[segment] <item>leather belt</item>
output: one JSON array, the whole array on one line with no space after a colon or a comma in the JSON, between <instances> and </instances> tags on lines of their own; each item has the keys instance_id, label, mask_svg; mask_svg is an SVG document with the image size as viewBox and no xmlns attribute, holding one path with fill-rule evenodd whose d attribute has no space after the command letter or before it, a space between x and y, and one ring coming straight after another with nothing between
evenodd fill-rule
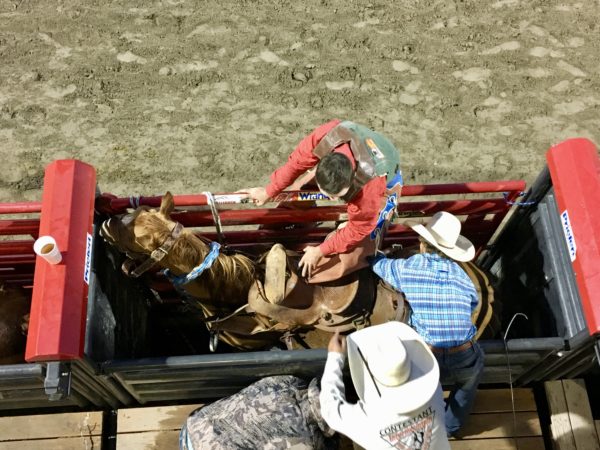
<instances>
[{"instance_id":1,"label":"leather belt","mask_svg":"<svg viewBox=\"0 0 600 450\"><path fill-rule=\"evenodd\" d=\"M468 341L458 346L452 347L437 347L429 346L433 353L439 354L448 353L450 354L459 352L471 348L473 345L472 341Z\"/></svg>"}]
</instances>

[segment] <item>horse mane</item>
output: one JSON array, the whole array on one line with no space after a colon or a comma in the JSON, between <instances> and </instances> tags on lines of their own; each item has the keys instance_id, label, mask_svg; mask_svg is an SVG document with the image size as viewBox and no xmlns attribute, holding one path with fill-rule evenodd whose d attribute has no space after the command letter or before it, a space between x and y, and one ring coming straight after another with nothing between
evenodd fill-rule
<instances>
[{"instance_id":1,"label":"horse mane","mask_svg":"<svg viewBox=\"0 0 600 450\"><path fill-rule=\"evenodd\" d=\"M248 286L253 282L255 270L253 262L247 257L239 254L231 255L225 255L221 253L208 271L210 277L227 285L238 285L243 284ZM209 253L208 245L195 235L189 232L184 232L182 236L176 241L170 253L173 260L178 260L183 264L194 267L201 263Z\"/></svg>"},{"instance_id":2,"label":"horse mane","mask_svg":"<svg viewBox=\"0 0 600 450\"><path fill-rule=\"evenodd\" d=\"M205 283L210 292L230 303L239 303L247 299L239 299L238 292L247 292L254 280L255 272L254 263L246 256L237 254L233 255L226 255L221 252L210 268L198 279L197 283ZM190 231L184 230L172 247L164 261L164 265L170 269L180 273L187 273L202 262L209 253L209 246L198 237ZM171 234L168 224L161 216L152 214L139 217L138 225L143 227L144 233L151 237L153 247L161 246Z\"/></svg>"}]
</instances>

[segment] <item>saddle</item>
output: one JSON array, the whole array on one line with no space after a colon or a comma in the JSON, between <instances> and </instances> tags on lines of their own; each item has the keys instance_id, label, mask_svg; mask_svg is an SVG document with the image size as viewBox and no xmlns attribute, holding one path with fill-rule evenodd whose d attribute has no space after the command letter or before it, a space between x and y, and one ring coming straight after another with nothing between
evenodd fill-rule
<instances>
[{"instance_id":1,"label":"saddle","mask_svg":"<svg viewBox=\"0 0 600 450\"><path fill-rule=\"evenodd\" d=\"M401 294L381 280L368 268L359 270L334 281L317 284L307 283L299 274L297 253L287 250L277 243L259 262L265 264L264 281L256 279L248 294L248 303L224 318L215 307L201 305L206 317L222 317L206 321L209 330L222 341L239 349L252 350L264 347L293 334L306 332L314 328L329 332L345 332L393 320L406 321L408 308Z\"/></svg>"},{"instance_id":2,"label":"saddle","mask_svg":"<svg viewBox=\"0 0 600 450\"><path fill-rule=\"evenodd\" d=\"M359 270L334 281L318 284L307 283L299 274L297 253L286 250L281 244L275 244L266 257L265 281L256 280L249 292L248 301L251 310L272 320L287 325L292 329L304 327L312 327L331 332L338 330L342 332L366 326L369 317L373 312L378 290L375 274L367 268ZM384 315L394 317L397 304L393 303L394 291L390 290L389 310Z\"/></svg>"}]
</instances>

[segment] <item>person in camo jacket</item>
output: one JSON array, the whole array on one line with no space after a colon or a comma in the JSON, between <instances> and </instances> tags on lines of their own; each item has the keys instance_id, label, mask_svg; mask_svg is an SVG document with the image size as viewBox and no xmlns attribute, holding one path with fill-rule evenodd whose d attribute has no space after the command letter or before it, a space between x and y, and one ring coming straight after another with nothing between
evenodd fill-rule
<instances>
[{"instance_id":1,"label":"person in camo jacket","mask_svg":"<svg viewBox=\"0 0 600 450\"><path fill-rule=\"evenodd\" d=\"M273 376L258 381L234 395L196 410L190 414L182 428L180 435L180 450L225 450L272 449L321 450L337 448L338 444L337 434L323 421L320 413L318 379L313 379L310 384L295 376Z\"/></svg>"}]
</instances>

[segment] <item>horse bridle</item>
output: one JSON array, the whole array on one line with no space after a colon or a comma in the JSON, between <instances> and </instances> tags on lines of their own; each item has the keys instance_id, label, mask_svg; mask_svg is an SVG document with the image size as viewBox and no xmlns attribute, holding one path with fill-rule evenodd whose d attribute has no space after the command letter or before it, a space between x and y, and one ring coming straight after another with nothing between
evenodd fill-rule
<instances>
[{"instance_id":1,"label":"horse bridle","mask_svg":"<svg viewBox=\"0 0 600 450\"><path fill-rule=\"evenodd\" d=\"M124 263L123 269L128 275L134 278L137 278L154 266L167 256L176 241L181 235L184 228L182 224L176 223L172 230L170 235L161 246L152 251L148 258L140 264L132 271L126 269ZM135 262L128 254L128 262Z\"/></svg>"}]
</instances>

